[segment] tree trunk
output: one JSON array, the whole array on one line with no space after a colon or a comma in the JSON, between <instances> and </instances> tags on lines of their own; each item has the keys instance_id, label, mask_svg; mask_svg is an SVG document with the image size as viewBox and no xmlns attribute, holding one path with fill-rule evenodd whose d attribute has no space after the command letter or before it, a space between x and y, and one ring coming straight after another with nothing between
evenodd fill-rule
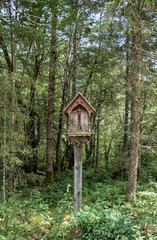
<instances>
[{"instance_id":1,"label":"tree trunk","mask_svg":"<svg viewBox=\"0 0 157 240\"><path fill-rule=\"evenodd\" d=\"M3 193L3 200L6 201L6 141L7 137L6 130L6 122L7 118L6 109L6 90L5 88L4 97L4 129L3 144L3 187L2 185Z\"/></svg>"},{"instance_id":2,"label":"tree trunk","mask_svg":"<svg viewBox=\"0 0 157 240\"><path fill-rule=\"evenodd\" d=\"M90 145L88 149L88 147L87 143L85 146L86 157L86 161L85 165L87 168L90 164ZM91 142L91 141L90 140L90 142Z\"/></svg>"},{"instance_id":3,"label":"tree trunk","mask_svg":"<svg viewBox=\"0 0 157 240\"><path fill-rule=\"evenodd\" d=\"M108 172L108 168L109 162L108 163L109 158L109 155L111 150L113 138L113 135L111 139L111 140L108 146L105 144L105 154L104 152L105 158L105 163L106 169Z\"/></svg>"},{"instance_id":4,"label":"tree trunk","mask_svg":"<svg viewBox=\"0 0 157 240\"><path fill-rule=\"evenodd\" d=\"M77 29L79 14L80 10L78 6L78 0L76 0L74 1L75 15L75 22L74 26L73 41L73 65L72 80L72 98L74 98L76 94L76 78L77 62Z\"/></svg>"},{"instance_id":5,"label":"tree trunk","mask_svg":"<svg viewBox=\"0 0 157 240\"><path fill-rule=\"evenodd\" d=\"M46 159L46 184L48 185L52 185L53 181L53 175L54 155L54 146L53 142L54 134L54 107L55 89L56 69L56 57L57 59L56 52L57 32L57 1L53 1L52 4L52 16L51 37L50 56L50 61L49 80L48 99L48 106L47 125L47 140Z\"/></svg>"},{"instance_id":6,"label":"tree trunk","mask_svg":"<svg viewBox=\"0 0 157 240\"><path fill-rule=\"evenodd\" d=\"M76 59L77 49L77 25L79 14L80 9L78 7L78 0L75 1L77 2L74 2L74 7L76 8L75 13L75 21L74 25L72 29L72 33L70 34L69 41L69 47L66 55L65 72L65 79L63 89L62 99L62 103L60 108L60 112L58 129L56 147L56 164L59 171L60 169L60 161L61 155L60 157L61 147L61 142L63 123L63 115L62 110L63 112L65 101L66 103L67 92L68 88L70 92L70 84L69 79L71 79L72 83L72 97L75 97L76 91L76 67L77 63ZM70 146L67 144L68 148L67 151L69 154L68 158L69 160L69 165L70 169L72 164L73 167L74 160L73 156L74 152L72 147L68 147ZM72 48L73 50L73 62L72 64L70 63L72 52Z\"/></svg>"},{"instance_id":7,"label":"tree trunk","mask_svg":"<svg viewBox=\"0 0 157 240\"><path fill-rule=\"evenodd\" d=\"M12 84L11 95L12 93L11 102L11 144L10 142L11 149L10 160L11 158L9 169L9 187L10 191L13 191L14 187L14 172L17 171L13 168L15 168L15 164L14 160L15 156L15 107L16 103L15 94L16 94L15 92L16 74L16 61L17 43L17 10L15 13L15 19L14 23L15 25L14 42L13 59L13 63L12 80ZM16 0L16 11L18 8L18 0Z\"/></svg>"},{"instance_id":8,"label":"tree trunk","mask_svg":"<svg viewBox=\"0 0 157 240\"><path fill-rule=\"evenodd\" d=\"M120 165L121 171L121 179L123 179L125 169L127 168L128 164L128 152L129 148L128 139L128 135L129 125L128 127L129 119L129 103L130 97L129 90L128 85L129 87L129 37L128 28L127 26L126 41L126 72L125 81L126 79L125 86L125 107L124 124L124 130L123 143L123 147L122 149L124 156L121 161L121 167Z\"/></svg>"},{"instance_id":9,"label":"tree trunk","mask_svg":"<svg viewBox=\"0 0 157 240\"><path fill-rule=\"evenodd\" d=\"M5 41L2 35L0 35L0 43L1 47L2 47L6 62L7 62L9 72L13 72L13 65L11 59L10 61L10 56L9 56L7 47L6 46Z\"/></svg>"},{"instance_id":10,"label":"tree trunk","mask_svg":"<svg viewBox=\"0 0 157 240\"><path fill-rule=\"evenodd\" d=\"M65 82L63 88L62 99L62 103L60 109L59 123L58 128L57 138L56 147L56 163L58 171L60 171L60 167L61 161L60 162L61 156L60 157L61 149L61 139L62 135L63 123L63 112L64 106L66 99L67 88L68 84L68 79L66 75Z\"/></svg>"},{"instance_id":11,"label":"tree trunk","mask_svg":"<svg viewBox=\"0 0 157 240\"><path fill-rule=\"evenodd\" d=\"M77 58L76 60L77 54L77 23L76 25L73 38L73 66L72 81L72 98L74 98L76 94L76 76L77 62Z\"/></svg>"},{"instance_id":12,"label":"tree trunk","mask_svg":"<svg viewBox=\"0 0 157 240\"><path fill-rule=\"evenodd\" d=\"M94 137L92 139L93 143L92 156L92 167L94 170L95 160L95 134Z\"/></svg>"},{"instance_id":13,"label":"tree trunk","mask_svg":"<svg viewBox=\"0 0 157 240\"><path fill-rule=\"evenodd\" d=\"M33 153L31 158L28 163L30 168L30 172L36 172L37 170L37 161L35 157L35 150L36 144L35 137L36 139L35 132L35 112L34 108L35 94L35 88L34 83L31 84L30 95L30 105L29 122L29 127L28 131L29 130L28 134L29 140L29 144L31 148L32 152Z\"/></svg>"},{"instance_id":14,"label":"tree trunk","mask_svg":"<svg viewBox=\"0 0 157 240\"><path fill-rule=\"evenodd\" d=\"M69 162L68 169L72 169L74 165L74 149L73 145L69 144L71 145L68 145L68 151L67 149L68 156L67 154L68 162Z\"/></svg>"},{"instance_id":15,"label":"tree trunk","mask_svg":"<svg viewBox=\"0 0 157 240\"><path fill-rule=\"evenodd\" d=\"M98 112L97 128L97 138L96 153L96 161L95 172L97 173L99 162L99 136L100 130L99 132L100 124L100 112Z\"/></svg>"},{"instance_id":16,"label":"tree trunk","mask_svg":"<svg viewBox=\"0 0 157 240\"><path fill-rule=\"evenodd\" d=\"M37 80L39 73L42 57L39 61L38 57L40 56L36 55L35 57L34 70L34 74L31 85L30 92L30 101L29 116L28 129L27 133L28 137L28 144L30 145L32 152L32 156L29 160L28 163L29 167L29 171L32 172L36 173L37 171L37 152L36 150L38 142L37 140L36 131L36 123L35 125L36 115L39 119L39 117L35 111L35 93L36 91L35 84ZM39 127L38 125L37 128Z\"/></svg>"},{"instance_id":17,"label":"tree trunk","mask_svg":"<svg viewBox=\"0 0 157 240\"><path fill-rule=\"evenodd\" d=\"M100 130L99 132L100 128L100 114L101 108L100 110L102 98L102 88L103 82L102 84L103 76L103 67L102 50L102 10L103 12L102 8L100 12L99 33L99 50L100 64L99 62L100 66L100 84L99 89L100 93L98 101L97 112L98 119L97 120L97 137L96 154L96 161L95 172L96 174L98 170L99 160L99 140Z\"/></svg>"},{"instance_id":18,"label":"tree trunk","mask_svg":"<svg viewBox=\"0 0 157 240\"><path fill-rule=\"evenodd\" d=\"M61 149L61 140L62 136L63 122L63 111L66 100L67 94L70 89L69 85L69 81L71 73L71 66L70 62L72 49L72 44L73 38L71 35L69 38L69 47L67 51L65 65L65 72L63 88L62 99L61 107L60 108L60 112L58 128L57 138L56 147L56 163L58 171L60 171L60 161L61 155L60 157ZM71 149L68 144L66 145L67 149L66 151L69 152ZM74 153L72 149L72 156L73 154ZM72 31L72 35L74 34ZM72 158L74 159L73 156ZM74 162L73 160L72 162ZM68 158L69 160L69 157Z\"/></svg>"},{"instance_id":19,"label":"tree trunk","mask_svg":"<svg viewBox=\"0 0 157 240\"><path fill-rule=\"evenodd\" d=\"M125 156L127 155L128 147L128 123L129 107L129 93L128 89L129 83L129 38L128 29L127 29L126 46L126 82L125 99L125 115L124 132L124 143L123 147L125 155Z\"/></svg>"},{"instance_id":20,"label":"tree trunk","mask_svg":"<svg viewBox=\"0 0 157 240\"><path fill-rule=\"evenodd\" d=\"M128 181L126 195L127 198L135 201L136 199L136 188L137 178L138 156L139 149L140 131L140 94L141 72L141 28L140 7L140 2L139 0L135 6L135 16L133 20L132 33L132 68L131 87L132 91L131 102L131 134L131 153L130 164L129 168Z\"/></svg>"}]
</instances>

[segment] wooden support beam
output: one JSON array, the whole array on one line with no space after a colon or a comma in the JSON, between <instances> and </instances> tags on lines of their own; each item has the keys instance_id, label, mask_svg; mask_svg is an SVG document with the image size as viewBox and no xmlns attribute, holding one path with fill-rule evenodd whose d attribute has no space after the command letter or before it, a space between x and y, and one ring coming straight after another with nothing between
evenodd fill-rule
<instances>
[{"instance_id":1,"label":"wooden support beam","mask_svg":"<svg viewBox=\"0 0 157 240\"><path fill-rule=\"evenodd\" d=\"M91 130L92 116L96 111L83 95L79 92L63 111L67 116L68 125L67 132L67 137L71 144L74 144L74 212L78 211L81 209L82 205L82 144L86 144L90 141L94 134L95 133Z\"/></svg>"},{"instance_id":2,"label":"wooden support beam","mask_svg":"<svg viewBox=\"0 0 157 240\"><path fill-rule=\"evenodd\" d=\"M81 209L82 205L82 144L75 144L74 147L74 212L79 211Z\"/></svg>"}]
</instances>

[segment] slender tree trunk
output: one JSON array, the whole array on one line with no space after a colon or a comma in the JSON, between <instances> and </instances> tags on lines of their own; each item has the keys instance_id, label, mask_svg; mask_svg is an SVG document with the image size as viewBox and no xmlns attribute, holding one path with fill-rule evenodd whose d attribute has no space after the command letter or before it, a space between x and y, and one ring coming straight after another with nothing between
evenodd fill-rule
<instances>
[{"instance_id":1,"label":"slender tree trunk","mask_svg":"<svg viewBox=\"0 0 157 240\"><path fill-rule=\"evenodd\" d=\"M64 108L64 100L62 100L62 105L61 103L60 111L61 113L59 117L58 132L57 136L56 149L56 163L58 171L59 173L60 169L61 160L60 162L61 159L60 158L61 156L60 157L61 149L61 139L62 135L63 119L63 114L62 112ZM64 99L64 91L63 94L62 99Z\"/></svg>"},{"instance_id":2,"label":"slender tree trunk","mask_svg":"<svg viewBox=\"0 0 157 240\"><path fill-rule=\"evenodd\" d=\"M129 172L128 177L128 181L126 195L127 198L135 201L136 199L136 194L137 172L138 163L139 151L140 129L140 94L141 72L141 30L140 5L141 1L139 0L135 6L135 13L136 19L135 16L133 20L132 35L132 68L131 87L132 91L131 102L132 105L131 110L131 121L132 119L131 126L131 154Z\"/></svg>"},{"instance_id":3,"label":"slender tree trunk","mask_svg":"<svg viewBox=\"0 0 157 240\"><path fill-rule=\"evenodd\" d=\"M85 165L86 167L89 166L90 162L90 151L87 144L85 146L86 157L86 161Z\"/></svg>"},{"instance_id":4,"label":"slender tree trunk","mask_svg":"<svg viewBox=\"0 0 157 240\"><path fill-rule=\"evenodd\" d=\"M56 163L58 171L60 171L60 167L61 151L61 140L62 136L63 122L63 110L65 105L68 89L70 89L69 86L69 81L70 75L71 69L70 71L71 66L70 62L72 49L72 43L73 39L71 35L69 38L69 47L66 55L65 70L64 82L62 96L62 102L60 108L60 112L58 128L57 138L56 147ZM67 143L66 147L69 148L69 146ZM69 149L67 149L67 152L69 152ZM73 33L72 34L73 36Z\"/></svg>"},{"instance_id":5,"label":"slender tree trunk","mask_svg":"<svg viewBox=\"0 0 157 240\"><path fill-rule=\"evenodd\" d=\"M95 134L92 140L93 142L92 156L92 167L94 170L95 160Z\"/></svg>"},{"instance_id":6,"label":"slender tree trunk","mask_svg":"<svg viewBox=\"0 0 157 240\"><path fill-rule=\"evenodd\" d=\"M125 107L124 124L124 132L123 143L123 147L122 149L124 153L124 156L121 161L121 167L120 165L121 171L121 179L123 179L125 169L126 169L128 165L128 160L127 162L128 156L128 149L129 151L128 145L129 147L128 140L128 135L129 125L128 127L129 119L129 102L130 98L129 89L129 37L128 28L127 26L126 41L126 72L125 81L126 79L125 86Z\"/></svg>"},{"instance_id":7,"label":"slender tree trunk","mask_svg":"<svg viewBox=\"0 0 157 240\"><path fill-rule=\"evenodd\" d=\"M8 69L10 73L13 72L13 66L12 62L8 53L8 50L5 43L5 40L1 34L0 37L0 43L1 47L2 47L6 62L7 62L8 68Z\"/></svg>"},{"instance_id":8,"label":"slender tree trunk","mask_svg":"<svg viewBox=\"0 0 157 240\"><path fill-rule=\"evenodd\" d=\"M3 191L3 200L6 201L6 115L7 117L6 112L6 91L5 89L4 96L4 130L3 145L3 187L2 185Z\"/></svg>"},{"instance_id":9,"label":"slender tree trunk","mask_svg":"<svg viewBox=\"0 0 157 240\"><path fill-rule=\"evenodd\" d=\"M76 15L74 27L73 40L73 66L72 81L72 98L74 98L76 94L76 78L77 62L77 31L78 19L80 10L78 6L78 0L75 0L74 2L75 6L74 6L76 10L75 11L75 15Z\"/></svg>"},{"instance_id":10,"label":"slender tree trunk","mask_svg":"<svg viewBox=\"0 0 157 240\"><path fill-rule=\"evenodd\" d=\"M93 139L91 139L89 146L89 164L87 165L91 165L92 159L91 160L93 146Z\"/></svg>"},{"instance_id":11,"label":"slender tree trunk","mask_svg":"<svg viewBox=\"0 0 157 240\"><path fill-rule=\"evenodd\" d=\"M108 159L109 161L109 156L108 152L106 153L105 151L105 163L106 171L108 171L109 162ZM107 149L106 148L106 150L107 150Z\"/></svg>"},{"instance_id":12,"label":"slender tree trunk","mask_svg":"<svg viewBox=\"0 0 157 240\"><path fill-rule=\"evenodd\" d=\"M41 62L38 58L38 55L35 56L34 70L34 74L31 85L30 92L30 104L29 115L28 132L28 136L29 140L28 144L29 144L32 150L32 156L28 163L29 164L30 172L37 172L37 153L36 149L37 145L36 130L36 124L35 122L37 114L36 115L35 108L35 95L36 91L35 84L37 80L39 73Z\"/></svg>"},{"instance_id":13,"label":"slender tree trunk","mask_svg":"<svg viewBox=\"0 0 157 240\"><path fill-rule=\"evenodd\" d=\"M62 135L63 123L63 113L64 105L66 100L67 84L67 80L66 78L65 83L63 88L62 99L62 103L60 109L59 123L58 128L57 138L56 147L56 162L58 171L60 171L60 167L61 161L60 162L61 156L60 157L61 151L61 139Z\"/></svg>"},{"instance_id":14,"label":"slender tree trunk","mask_svg":"<svg viewBox=\"0 0 157 240\"><path fill-rule=\"evenodd\" d=\"M128 89L129 83L129 38L128 29L127 31L126 48L126 82L125 99L125 115L124 132L124 143L123 147L125 154L126 155L127 155L128 147L128 123L129 107L129 93Z\"/></svg>"},{"instance_id":15,"label":"slender tree trunk","mask_svg":"<svg viewBox=\"0 0 157 240\"><path fill-rule=\"evenodd\" d=\"M100 110L102 95L102 87L103 83L102 85L103 75L103 67L102 50L102 10L103 12L102 8L100 12L99 31L99 50L100 64L99 62L100 68L100 82L99 89L100 93L98 101L99 101L97 108L97 117L98 115L97 124L97 137L96 154L96 162L95 171L97 174L99 162L99 145L100 129L100 114L101 108Z\"/></svg>"},{"instance_id":16,"label":"slender tree trunk","mask_svg":"<svg viewBox=\"0 0 157 240\"><path fill-rule=\"evenodd\" d=\"M56 69L56 63L57 55L56 57L57 28L57 1L53 0L51 4L52 4L52 15L51 37L50 56L50 61L49 80L48 100L48 106L47 125L47 140L46 159L46 183L47 185L51 185L53 182L53 175L54 155L54 146L53 142L54 136L54 125L53 127L54 121L54 107L55 89Z\"/></svg>"},{"instance_id":17,"label":"slender tree trunk","mask_svg":"<svg viewBox=\"0 0 157 240\"><path fill-rule=\"evenodd\" d=\"M106 169L108 172L108 167L109 161L108 163L109 157L109 155L111 150L113 138L113 135L111 139L111 140L108 146L105 144L105 155L104 153L105 157L105 163Z\"/></svg>"},{"instance_id":18,"label":"slender tree trunk","mask_svg":"<svg viewBox=\"0 0 157 240\"><path fill-rule=\"evenodd\" d=\"M73 98L75 96L76 82L76 71L74 71L74 69L76 66L76 49L77 51L76 40L74 45L74 41L76 32L76 21L72 29L72 32L69 39L69 48L67 52L66 58L65 77L65 82L63 90L65 90L65 98L66 100L66 96L70 95L70 82L71 80L72 82L72 94ZM66 151L67 153L67 158L69 162L69 169L71 169L74 165L74 151L73 146L72 146L67 143L66 145L67 149ZM60 148L61 142L62 126L63 120L62 122L63 115L61 114L60 116L59 129L57 141L57 147L56 152L58 148L59 150ZM73 67L71 63L71 62L72 48L73 50ZM57 154L57 158L59 158L58 156L58 152ZM63 103L63 107L65 102L65 101ZM61 108L63 111L62 105ZM68 80L70 79L70 81ZM64 95L64 92L63 93Z\"/></svg>"},{"instance_id":19,"label":"slender tree trunk","mask_svg":"<svg viewBox=\"0 0 157 240\"><path fill-rule=\"evenodd\" d=\"M16 73L16 60L17 44L17 11L15 14L15 26L16 30L15 28L14 42L14 46L13 61L13 70L12 85L12 131L16 130L15 129L15 91L16 75L15 77ZM16 1L16 11L17 9L17 0Z\"/></svg>"},{"instance_id":20,"label":"slender tree trunk","mask_svg":"<svg viewBox=\"0 0 157 240\"><path fill-rule=\"evenodd\" d=\"M72 97L74 97L76 93L76 73L77 59L76 61L77 53L77 44L78 46L77 39L77 27L79 15L80 10L78 6L78 0L76 0L74 1L75 13L75 22L73 27L72 28L72 32L69 38L69 48L67 52L66 59L65 75L65 79L63 89L62 102L60 110L61 113L59 117L59 121L57 137L56 150L56 162L58 170L60 170L60 161L61 155L60 157L61 147L61 142L63 123L63 115L62 110L63 112L65 101L66 103L67 90L69 89L70 91L69 78L72 83ZM69 152L70 156L73 156L74 154L73 148L72 148L67 145L69 149L67 151ZM73 166L74 158L69 157L69 164L70 168L72 163ZM71 62L72 48L73 50L73 61L71 65ZM70 153L69 151L71 150L72 152Z\"/></svg>"},{"instance_id":21,"label":"slender tree trunk","mask_svg":"<svg viewBox=\"0 0 157 240\"><path fill-rule=\"evenodd\" d=\"M32 150L33 154L32 153L32 158L30 160L28 164L29 164L30 168L30 172L36 172L37 170L37 162L35 156L36 139L35 132L35 112L34 108L35 94L35 88L34 83L31 84L30 95L30 108L29 119L30 117L29 122L29 130L28 128L29 132L28 131L29 139L29 144Z\"/></svg>"},{"instance_id":22,"label":"slender tree trunk","mask_svg":"<svg viewBox=\"0 0 157 240\"><path fill-rule=\"evenodd\" d=\"M72 98L74 98L76 94L76 76L77 62L77 58L76 60L77 54L77 29L75 26L75 30L73 40L73 67L72 82Z\"/></svg>"},{"instance_id":23,"label":"slender tree trunk","mask_svg":"<svg viewBox=\"0 0 157 240\"><path fill-rule=\"evenodd\" d=\"M99 140L100 130L99 132L100 128L99 130L100 126L100 112L98 112L97 128L97 137L96 152L96 162L95 171L97 174L99 162Z\"/></svg>"},{"instance_id":24,"label":"slender tree trunk","mask_svg":"<svg viewBox=\"0 0 157 240\"><path fill-rule=\"evenodd\" d=\"M12 96L11 105L12 106L11 111L11 154L10 159L11 157L11 163L9 167L9 187L10 191L13 191L14 187L14 179L15 165L14 161L15 153L15 107L16 103L15 96L15 92L16 74L16 61L17 43L17 10L15 13L15 19L14 23L15 25L14 42L13 62L12 80L12 88L11 92ZM18 0L16 0L16 11L18 8Z\"/></svg>"},{"instance_id":25,"label":"slender tree trunk","mask_svg":"<svg viewBox=\"0 0 157 240\"><path fill-rule=\"evenodd\" d=\"M76 81L77 65L77 48L78 42L77 38L78 24L78 20L80 13L80 9L78 5L79 4L79 0L75 0L74 2L75 12L75 21L73 29L72 39L73 43L73 54L72 71L71 77L72 83L72 98L74 98L76 94ZM74 163L74 149L72 145L70 145L68 150L69 154L69 169L71 169L73 167Z\"/></svg>"}]
</instances>

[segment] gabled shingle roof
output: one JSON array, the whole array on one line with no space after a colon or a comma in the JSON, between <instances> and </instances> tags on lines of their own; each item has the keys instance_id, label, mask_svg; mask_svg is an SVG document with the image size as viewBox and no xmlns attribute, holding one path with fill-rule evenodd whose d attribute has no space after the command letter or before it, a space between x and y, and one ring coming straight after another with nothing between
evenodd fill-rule
<instances>
[{"instance_id":1,"label":"gabled shingle roof","mask_svg":"<svg viewBox=\"0 0 157 240\"><path fill-rule=\"evenodd\" d=\"M85 104L78 103L78 104L74 104L76 102L74 101L78 101L77 100L80 96L84 102L85 103L89 106L88 107L87 111L89 111L89 108L91 113L97 112L96 111L92 106L83 95L79 92L67 106L63 111L63 112L68 113L69 111L69 107L70 109L72 107L71 111L70 112L71 112L73 108L73 106L72 108L73 104L75 105L74 108L75 107L80 104L81 105L85 107L86 108L84 105Z\"/></svg>"}]
</instances>

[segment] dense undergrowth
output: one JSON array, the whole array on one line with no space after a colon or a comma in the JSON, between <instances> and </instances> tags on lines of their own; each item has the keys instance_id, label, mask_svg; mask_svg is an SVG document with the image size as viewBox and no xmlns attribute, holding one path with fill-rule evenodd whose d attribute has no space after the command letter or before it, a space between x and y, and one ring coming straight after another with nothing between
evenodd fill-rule
<instances>
[{"instance_id":1,"label":"dense undergrowth","mask_svg":"<svg viewBox=\"0 0 157 240\"><path fill-rule=\"evenodd\" d=\"M73 211L73 172L69 172L61 175L59 179L54 184L53 188L43 188L39 191L38 186L31 187L28 185L21 185L14 194L7 196L7 200L5 203L1 202L0 207L0 240L24 240L28 239L41 240L58 240L62 239L69 240L75 239L86 240L103 240L107 239L118 240L118 239L125 240L140 240L144 239L153 240L157 239L157 183L153 181L137 185L137 200L135 203L126 201L125 196L126 182L118 181L114 181L109 179L105 179L99 174L96 178L91 171L84 172L83 187L83 209L74 216Z\"/></svg>"}]
</instances>

